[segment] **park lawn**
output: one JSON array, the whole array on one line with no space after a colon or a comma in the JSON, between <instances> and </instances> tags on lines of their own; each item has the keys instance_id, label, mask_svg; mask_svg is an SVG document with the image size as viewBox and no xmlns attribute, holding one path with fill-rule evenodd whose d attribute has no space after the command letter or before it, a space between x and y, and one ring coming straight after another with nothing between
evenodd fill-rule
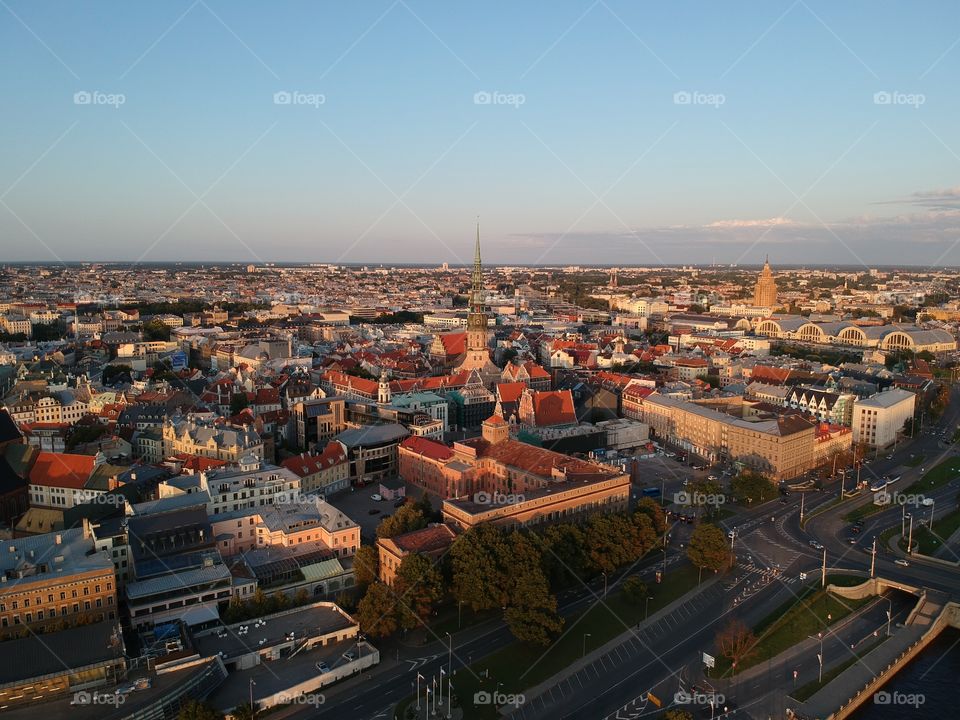
<instances>
[{"instance_id":1,"label":"park lawn","mask_svg":"<svg viewBox=\"0 0 960 720\"><path fill-rule=\"evenodd\" d=\"M927 472L923 477L912 484L903 492L910 493L920 493L924 491L939 487L946 484L960 475L960 457L952 457L947 459Z\"/></svg>"},{"instance_id":2,"label":"park lawn","mask_svg":"<svg viewBox=\"0 0 960 720\"><path fill-rule=\"evenodd\" d=\"M796 691L790 694L793 698L803 703L846 670L852 666L885 641L887 638L883 636L858 653L856 657L851 658L824 673L822 683L817 680L815 680L802 686Z\"/></svg>"},{"instance_id":3,"label":"park lawn","mask_svg":"<svg viewBox=\"0 0 960 720\"><path fill-rule=\"evenodd\" d=\"M738 672L772 658L808 637L824 630L871 601L872 597L855 600L840 597L821 589L815 583L804 589L796 599L789 601L761 621L753 630L758 639L750 656L739 663ZM733 673L730 660L719 656L710 677L721 677ZM846 576L828 576L828 584L848 586L863 583L863 578Z\"/></svg>"},{"instance_id":4,"label":"park lawn","mask_svg":"<svg viewBox=\"0 0 960 720\"><path fill-rule=\"evenodd\" d=\"M871 501L864 505L853 510L845 515L844 518L847 522L854 522L858 520L863 519L884 510L889 509L890 505L878 505Z\"/></svg>"},{"instance_id":5,"label":"park lawn","mask_svg":"<svg viewBox=\"0 0 960 720\"><path fill-rule=\"evenodd\" d=\"M455 694L461 699L465 718L480 718L492 720L500 716L492 706L473 707L472 698L476 692L485 689L492 693L500 682L500 693L518 693L551 677L582 657L585 648L587 653L601 646L644 620L644 603L632 604L618 590L610 593L603 603L598 602L581 614L567 618L562 635L548 648L536 647L516 641L471 665L472 672L459 670L454 679ZM662 583L648 587L651 597L649 611L652 614L698 586L698 569L688 564L684 564L666 574ZM584 634L590 635L584 644Z\"/></svg>"},{"instance_id":6,"label":"park lawn","mask_svg":"<svg viewBox=\"0 0 960 720\"><path fill-rule=\"evenodd\" d=\"M916 544L916 552L926 555L933 555L942 545L960 526L960 508L934 521L933 532L922 526L914 528L914 540Z\"/></svg>"}]
</instances>

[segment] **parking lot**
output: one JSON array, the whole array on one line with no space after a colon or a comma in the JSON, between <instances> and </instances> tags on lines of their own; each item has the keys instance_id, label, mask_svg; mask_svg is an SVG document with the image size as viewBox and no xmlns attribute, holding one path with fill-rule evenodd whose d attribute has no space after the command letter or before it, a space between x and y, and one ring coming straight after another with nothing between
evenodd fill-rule
<instances>
[{"instance_id":1,"label":"parking lot","mask_svg":"<svg viewBox=\"0 0 960 720\"><path fill-rule=\"evenodd\" d=\"M366 486L344 491L327 499L330 503L360 525L362 538L366 541L374 537L376 528L383 519L393 514L396 509L394 500L374 500L371 496L380 492L379 483L373 483ZM411 499L419 499L419 494L415 489L408 487Z\"/></svg>"}]
</instances>

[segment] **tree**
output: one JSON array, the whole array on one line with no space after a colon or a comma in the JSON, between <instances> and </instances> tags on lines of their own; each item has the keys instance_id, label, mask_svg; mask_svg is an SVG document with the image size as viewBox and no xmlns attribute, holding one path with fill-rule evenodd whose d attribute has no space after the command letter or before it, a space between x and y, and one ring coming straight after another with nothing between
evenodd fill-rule
<instances>
[{"instance_id":1,"label":"tree","mask_svg":"<svg viewBox=\"0 0 960 720\"><path fill-rule=\"evenodd\" d=\"M144 323L142 333L144 340L151 341L162 341L166 342L170 340L171 329L159 319L153 319L148 322Z\"/></svg>"},{"instance_id":2,"label":"tree","mask_svg":"<svg viewBox=\"0 0 960 720\"><path fill-rule=\"evenodd\" d=\"M443 584L441 575L434 563L429 557L419 553L411 553L404 557L399 566L393 586L397 599L397 608L400 623L404 628L411 629L423 623L431 614L436 604L443 598Z\"/></svg>"},{"instance_id":3,"label":"tree","mask_svg":"<svg viewBox=\"0 0 960 720\"><path fill-rule=\"evenodd\" d=\"M648 596L648 589L646 584L638 575L632 575L625 580L622 584L622 590L625 598L632 604L636 605L644 602Z\"/></svg>"},{"instance_id":4,"label":"tree","mask_svg":"<svg viewBox=\"0 0 960 720\"><path fill-rule=\"evenodd\" d=\"M687 555L693 564L701 569L708 569L718 572L726 568L730 560L730 556L725 535L720 528L709 523L700 523L692 533L688 544Z\"/></svg>"},{"instance_id":5,"label":"tree","mask_svg":"<svg viewBox=\"0 0 960 720\"><path fill-rule=\"evenodd\" d=\"M405 504L390 517L384 519L377 527L376 534L378 538L389 538L423 528L427 525L427 519L416 504Z\"/></svg>"},{"instance_id":6,"label":"tree","mask_svg":"<svg viewBox=\"0 0 960 720\"><path fill-rule=\"evenodd\" d=\"M378 553L375 547L370 545L361 545L354 556L354 574L356 583L365 586L378 579Z\"/></svg>"},{"instance_id":7,"label":"tree","mask_svg":"<svg viewBox=\"0 0 960 720\"><path fill-rule=\"evenodd\" d=\"M257 712L256 707L247 702L234 708L231 713L234 720L255 720Z\"/></svg>"},{"instance_id":8,"label":"tree","mask_svg":"<svg viewBox=\"0 0 960 720\"><path fill-rule=\"evenodd\" d=\"M715 643L721 655L730 660L734 671L739 663L751 655L757 643L757 639L750 629L740 620L734 618L716 635Z\"/></svg>"},{"instance_id":9,"label":"tree","mask_svg":"<svg viewBox=\"0 0 960 720\"><path fill-rule=\"evenodd\" d=\"M675 708L667 710L664 714L664 720L693 720L693 715L688 711Z\"/></svg>"},{"instance_id":10,"label":"tree","mask_svg":"<svg viewBox=\"0 0 960 720\"><path fill-rule=\"evenodd\" d=\"M636 508L636 512L645 514L651 519L654 530L657 535L662 535L666 529L666 517L662 506L652 498L648 497L642 497L637 503Z\"/></svg>"},{"instance_id":11,"label":"tree","mask_svg":"<svg viewBox=\"0 0 960 720\"><path fill-rule=\"evenodd\" d=\"M772 498L776 495L776 491L772 484L764 477L757 473L746 471L736 476L732 481L731 485L735 499L739 502L749 505L756 503L761 503Z\"/></svg>"},{"instance_id":12,"label":"tree","mask_svg":"<svg viewBox=\"0 0 960 720\"><path fill-rule=\"evenodd\" d=\"M504 618L513 635L521 641L543 646L549 645L552 637L563 628L563 620L557 613L557 598L550 593L548 582L542 568L542 561L534 540L524 533L513 532L509 539L510 571L507 591L509 606L505 611Z\"/></svg>"},{"instance_id":13,"label":"tree","mask_svg":"<svg viewBox=\"0 0 960 720\"><path fill-rule=\"evenodd\" d=\"M393 634L398 628L398 610L393 591L385 584L381 582L375 582L368 587L366 593L359 603L355 614L364 633L374 637L384 637Z\"/></svg>"},{"instance_id":14,"label":"tree","mask_svg":"<svg viewBox=\"0 0 960 720\"><path fill-rule=\"evenodd\" d=\"M508 598L508 575L513 570L509 564L503 564L511 558L504 531L493 525L484 524L469 530L454 541L450 550L452 570L452 589L455 599L469 605L475 612L485 609L506 607Z\"/></svg>"},{"instance_id":15,"label":"tree","mask_svg":"<svg viewBox=\"0 0 960 720\"><path fill-rule=\"evenodd\" d=\"M249 401L246 393L242 392L232 393L230 400L230 414L235 415L239 414L244 409L248 407Z\"/></svg>"},{"instance_id":16,"label":"tree","mask_svg":"<svg viewBox=\"0 0 960 720\"><path fill-rule=\"evenodd\" d=\"M583 579L586 574L588 561L585 550L585 539L583 531L576 525L565 523L548 526L539 537L543 567L553 587L570 584Z\"/></svg>"},{"instance_id":17,"label":"tree","mask_svg":"<svg viewBox=\"0 0 960 720\"><path fill-rule=\"evenodd\" d=\"M214 709L211 705L195 700L187 700L181 707L178 716L178 720L223 720L223 714Z\"/></svg>"},{"instance_id":18,"label":"tree","mask_svg":"<svg viewBox=\"0 0 960 720\"><path fill-rule=\"evenodd\" d=\"M122 364L112 364L104 367L101 375L101 379L104 385L110 385L117 381L122 379L128 381L132 381L132 374L133 370L130 365Z\"/></svg>"}]
</instances>

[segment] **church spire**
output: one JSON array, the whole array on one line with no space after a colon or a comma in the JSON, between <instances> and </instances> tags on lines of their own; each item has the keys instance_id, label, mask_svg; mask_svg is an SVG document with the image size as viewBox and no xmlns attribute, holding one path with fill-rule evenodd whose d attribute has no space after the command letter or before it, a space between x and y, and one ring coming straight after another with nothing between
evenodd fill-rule
<instances>
[{"instance_id":1,"label":"church spire","mask_svg":"<svg viewBox=\"0 0 960 720\"><path fill-rule=\"evenodd\" d=\"M474 263L472 275L471 302L471 313L478 315L484 313L483 303L484 299L481 254L480 246L479 221L477 221L476 230L476 238Z\"/></svg>"}]
</instances>

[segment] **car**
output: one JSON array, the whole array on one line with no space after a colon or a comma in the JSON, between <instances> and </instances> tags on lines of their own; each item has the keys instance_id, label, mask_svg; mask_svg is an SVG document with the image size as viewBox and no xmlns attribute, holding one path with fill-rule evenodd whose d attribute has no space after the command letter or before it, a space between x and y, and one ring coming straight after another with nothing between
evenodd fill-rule
<instances>
[{"instance_id":1,"label":"car","mask_svg":"<svg viewBox=\"0 0 960 720\"><path fill-rule=\"evenodd\" d=\"M330 667L324 662L318 662L315 666L318 672L322 674L330 672Z\"/></svg>"},{"instance_id":2,"label":"car","mask_svg":"<svg viewBox=\"0 0 960 720\"><path fill-rule=\"evenodd\" d=\"M858 540L856 537L850 537L848 541L850 545L856 545L856 544Z\"/></svg>"},{"instance_id":3,"label":"car","mask_svg":"<svg viewBox=\"0 0 960 720\"><path fill-rule=\"evenodd\" d=\"M862 528L861 526L855 525L852 529L852 533L857 534L861 533Z\"/></svg>"},{"instance_id":4,"label":"car","mask_svg":"<svg viewBox=\"0 0 960 720\"><path fill-rule=\"evenodd\" d=\"M782 504L786 504L789 502L787 498L785 497L781 497L780 502Z\"/></svg>"},{"instance_id":5,"label":"car","mask_svg":"<svg viewBox=\"0 0 960 720\"><path fill-rule=\"evenodd\" d=\"M393 507L395 508L399 508L403 506L406 502L406 498L401 498L394 502Z\"/></svg>"},{"instance_id":6,"label":"car","mask_svg":"<svg viewBox=\"0 0 960 720\"><path fill-rule=\"evenodd\" d=\"M717 481L720 479L715 475L709 475L707 478L708 481Z\"/></svg>"},{"instance_id":7,"label":"car","mask_svg":"<svg viewBox=\"0 0 960 720\"><path fill-rule=\"evenodd\" d=\"M383 498L379 493L375 493L370 496L372 500L376 501L378 502L383 500Z\"/></svg>"},{"instance_id":8,"label":"car","mask_svg":"<svg viewBox=\"0 0 960 720\"><path fill-rule=\"evenodd\" d=\"M817 550L821 550L823 549L823 545L818 542L814 540L810 540L812 541L809 541L809 546L814 549Z\"/></svg>"},{"instance_id":9,"label":"car","mask_svg":"<svg viewBox=\"0 0 960 720\"><path fill-rule=\"evenodd\" d=\"M352 651L348 651L344 653L343 652L343 657L349 661L353 661L355 658L355 653Z\"/></svg>"},{"instance_id":10,"label":"car","mask_svg":"<svg viewBox=\"0 0 960 720\"><path fill-rule=\"evenodd\" d=\"M898 558L900 559L894 560L895 564L904 567L909 567L909 562L902 558Z\"/></svg>"},{"instance_id":11,"label":"car","mask_svg":"<svg viewBox=\"0 0 960 720\"><path fill-rule=\"evenodd\" d=\"M368 514L371 515L375 515L380 513L380 510L376 508L372 508L368 510Z\"/></svg>"}]
</instances>

